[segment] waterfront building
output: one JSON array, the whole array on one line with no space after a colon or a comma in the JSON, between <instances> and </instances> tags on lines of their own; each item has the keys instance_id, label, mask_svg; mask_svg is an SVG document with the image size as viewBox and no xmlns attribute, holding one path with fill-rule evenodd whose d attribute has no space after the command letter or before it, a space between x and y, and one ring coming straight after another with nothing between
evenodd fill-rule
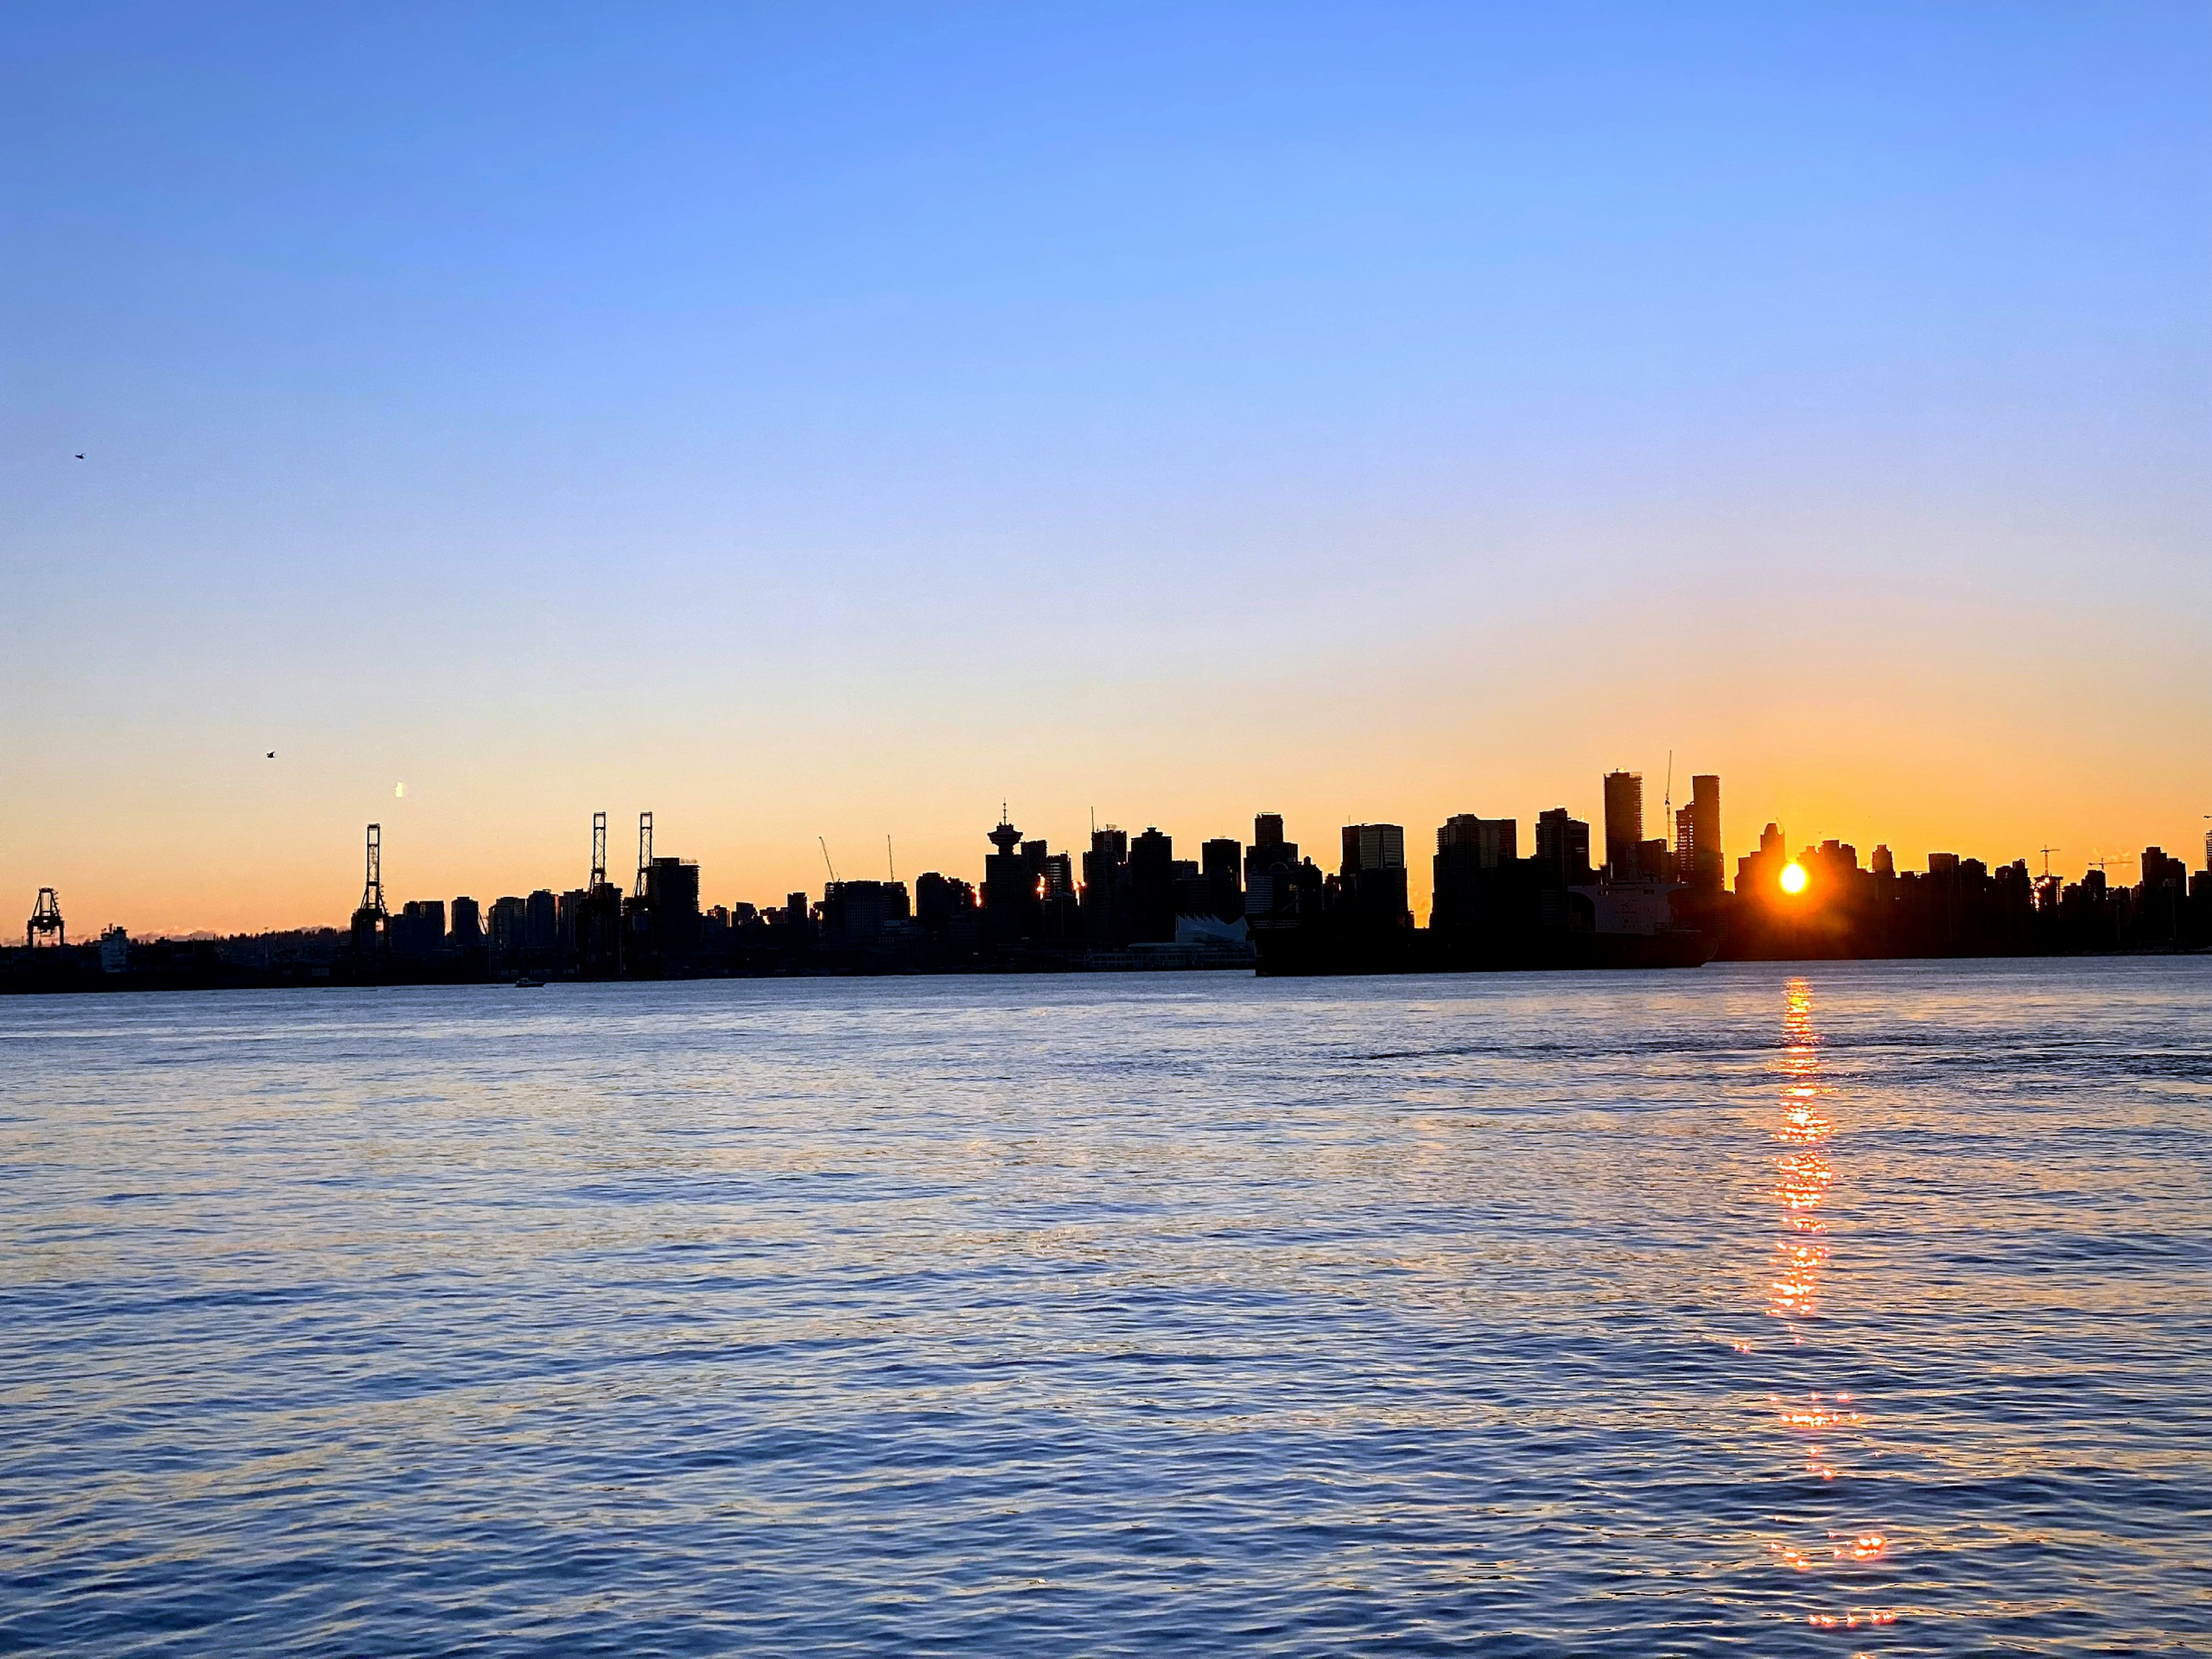
<instances>
[{"instance_id":1,"label":"waterfront building","mask_svg":"<svg viewBox=\"0 0 2212 1659\"><path fill-rule=\"evenodd\" d=\"M1643 841L1643 782L1641 774L1618 769L1605 775L1603 782L1606 868L1613 879L1623 879L1639 874L1638 848Z\"/></svg>"}]
</instances>

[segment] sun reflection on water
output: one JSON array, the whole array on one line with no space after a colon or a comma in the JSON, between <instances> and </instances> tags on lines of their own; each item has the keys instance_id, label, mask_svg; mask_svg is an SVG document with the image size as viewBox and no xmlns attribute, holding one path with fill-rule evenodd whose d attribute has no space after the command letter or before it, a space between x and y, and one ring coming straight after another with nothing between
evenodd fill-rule
<instances>
[{"instance_id":1,"label":"sun reflection on water","mask_svg":"<svg viewBox=\"0 0 2212 1659\"><path fill-rule=\"evenodd\" d=\"M1800 978L1785 988L1779 1119L1773 1130L1775 1181L1772 1194L1780 1224L1765 1311L1784 1324L1794 1346L1805 1346L1806 1326L1820 1317L1822 1277L1831 1262L1827 1221L1820 1212L1835 1194L1838 1176L1827 1149L1838 1129L1821 1105L1833 1089L1823 1074L1812 986ZM1802 1437L1804 1474L1826 1484L1849 1474L1844 1456L1867 1422L1848 1392L1808 1390L1801 1395L1770 1395L1771 1404L1783 1428ZM1891 1542L1883 1532L1863 1526L1846 1530L1826 1528L1822 1542L1773 1540L1767 1547L1778 1563L1798 1573L1864 1570L1888 1560ZM1894 1610L1853 1608L1808 1614L1814 1627L1853 1630L1890 1625L1898 1617Z\"/></svg>"}]
</instances>

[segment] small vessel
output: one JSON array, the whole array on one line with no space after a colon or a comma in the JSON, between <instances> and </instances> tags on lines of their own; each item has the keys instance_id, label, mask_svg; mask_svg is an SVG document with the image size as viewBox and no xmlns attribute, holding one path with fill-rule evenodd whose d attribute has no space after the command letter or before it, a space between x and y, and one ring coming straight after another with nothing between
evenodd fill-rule
<instances>
[{"instance_id":1,"label":"small vessel","mask_svg":"<svg viewBox=\"0 0 2212 1659\"><path fill-rule=\"evenodd\" d=\"M544 983L543 980L526 975L517 978L513 983L515 988L541 988Z\"/></svg>"}]
</instances>

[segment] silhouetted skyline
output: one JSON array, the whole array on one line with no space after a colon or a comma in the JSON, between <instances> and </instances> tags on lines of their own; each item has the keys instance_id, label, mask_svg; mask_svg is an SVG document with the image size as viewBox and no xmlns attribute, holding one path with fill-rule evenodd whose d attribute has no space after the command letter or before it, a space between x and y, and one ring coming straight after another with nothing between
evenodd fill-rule
<instances>
[{"instance_id":1,"label":"silhouetted skyline","mask_svg":"<svg viewBox=\"0 0 2212 1659\"><path fill-rule=\"evenodd\" d=\"M578 816L655 806L706 869L756 872L765 892L817 881L817 835L856 865L893 831L921 871L964 862L977 804L1012 799L1030 833L1079 849L1090 812L1210 836L1275 806L1308 842L1380 813L1422 832L1453 814L1565 800L1601 830L1601 774L1641 770L1650 840L1671 747L1782 823L1900 852L2141 851L2212 811L2212 434L2201 391L2211 364L2212 20L2201 6L1962 10L1291 4L1114 11L941 8L851 20L807 8L579 12L251 9L175 17L137 5L15 9L11 111L38 159L10 177L0 552L10 575L0 894L55 884L78 910L142 931L298 925L325 914L326 849L381 817L423 892L510 892L565 862Z\"/></svg>"}]
</instances>

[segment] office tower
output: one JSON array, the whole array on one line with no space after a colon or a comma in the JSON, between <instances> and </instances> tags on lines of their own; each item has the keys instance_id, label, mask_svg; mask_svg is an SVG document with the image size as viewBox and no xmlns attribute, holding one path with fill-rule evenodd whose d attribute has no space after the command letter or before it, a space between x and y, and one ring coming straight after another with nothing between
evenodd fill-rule
<instances>
[{"instance_id":1,"label":"office tower","mask_svg":"<svg viewBox=\"0 0 2212 1659\"><path fill-rule=\"evenodd\" d=\"M1564 806L1540 812L1535 826L1535 857L1540 879L1550 885L1583 885L1590 882L1590 827L1587 822L1573 818Z\"/></svg>"},{"instance_id":2,"label":"office tower","mask_svg":"<svg viewBox=\"0 0 2212 1659\"><path fill-rule=\"evenodd\" d=\"M1517 820L1486 819L1470 813L1451 817L1437 832L1432 871L1431 928L1462 928L1474 927L1481 921L1500 868L1511 866L1517 860Z\"/></svg>"},{"instance_id":3,"label":"office tower","mask_svg":"<svg viewBox=\"0 0 2212 1659\"><path fill-rule=\"evenodd\" d=\"M523 943L526 950L550 958L558 940L556 898L550 890L536 890L528 896L526 905Z\"/></svg>"},{"instance_id":4,"label":"office tower","mask_svg":"<svg viewBox=\"0 0 2212 1659\"><path fill-rule=\"evenodd\" d=\"M507 961L520 954L525 944L526 904L520 896L506 896L495 900L489 914L489 940L491 951L495 960Z\"/></svg>"},{"instance_id":5,"label":"office tower","mask_svg":"<svg viewBox=\"0 0 2212 1659\"><path fill-rule=\"evenodd\" d=\"M1151 826L1131 840L1125 869L1128 902L1127 927L1130 939L1137 942L1173 942L1176 932L1176 897L1175 888L1176 874L1170 836Z\"/></svg>"},{"instance_id":6,"label":"office tower","mask_svg":"<svg viewBox=\"0 0 2212 1659\"><path fill-rule=\"evenodd\" d=\"M859 880L829 884L823 903L823 932L825 940L848 945L865 945L878 939L886 927L908 920L908 894L903 883Z\"/></svg>"},{"instance_id":7,"label":"office tower","mask_svg":"<svg viewBox=\"0 0 2212 1659\"><path fill-rule=\"evenodd\" d=\"M1604 775L1603 787L1606 863L1608 875L1614 879L1624 879L1638 873L1638 845L1644 840L1642 778L1639 773L1616 770Z\"/></svg>"},{"instance_id":8,"label":"office tower","mask_svg":"<svg viewBox=\"0 0 2212 1659\"><path fill-rule=\"evenodd\" d=\"M391 917L386 924L387 936L393 955L417 962L434 956L444 947L446 908L442 901L407 901L398 915Z\"/></svg>"},{"instance_id":9,"label":"office tower","mask_svg":"<svg viewBox=\"0 0 2212 1659\"><path fill-rule=\"evenodd\" d=\"M780 914L779 925L786 931L789 943L802 947L811 940L812 929L808 896L804 890L789 892Z\"/></svg>"},{"instance_id":10,"label":"office tower","mask_svg":"<svg viewBox=\"0 0 2212 1659\"><path fill-rule=\"evenodd\" d=\"M1128 943L1126 913L1126 864L1129 841L1127 833L1111 825L1092 831L1091 850L1083 854L1080 903L1084 935L1093 946L1105 948Z\"/></svg>"},{"instance_id":11,"label":"office tower","mask_svg":"<svg viewBox=\"0 0 2212 1659\"><path fill-rule=\"evenodd\" d=\"M1956 877L1960 868L1960 859L1957 854L1947 852L1931 852L1928 858L1928 874L1936 877Z\"/></svg>"},{"instance_id":12,"label":"office tower","mask_svg":"<svg viewBox=\"0 0 2212 1659\"><path fill-rule=\"evenodd\" d=\"M646 869L646 902L653 949L664 963L692 957L701 949L702 924L699 897L699 868L696 863L670 856L653 856Z\"/></svg>"},{"instance_id":13,"label":"office tower","mask_svg":"<svg viewBox=\"0 0 2212 1659\"><path fill-rule=\"evenodd\" d=\"M1078 896L1072 855L1064 853L1043 854L1039 863L1042 896L1048 902L1062 900L1073 901Z\"/></svg>"},{"instance_id":14,"label":"office tower","mask_svg":"<svg viewBox=\"0 0 2212 1659\"><path fill-rule=\"evenodd\" d=\"M1678 866L1677 875L1698 892L1718 893L1724 884L1725 866L1721 817L1720 780L1717 775L1692 775L1692 798L1686 809L1689 843L1687 859Z\"/></svg>"},{"instance_id":15,"label":"office tower","mask_svg":"<svg viewBox=\"0 0 2212 1659\"><path fill-rule=\"evenodd\" d=\"M1635 854L1635 869L1638 877L1670 881L1675 875L1673 856L1664 837L1648 838L1638 843Z\"/></svg>"},{"instance_id":16,"label":"office tower","mask_svg":"<svg viewBox=\"0 0 2212 1659\"><path fill-rule=\"evenodd\" d=\"M473 898L465 896L457 897L452 902L451 912L452 922L450 938L453 947L458 951L465 953L482 947L485 943L479 907Z\"/></svg>"},{"instance_id":17,"label":"office tower","mask_svg":"<svg viewBox=\"0 0 2212 1659\"><path fill-rule=\"evenodd\" d=\"M1877 844L1870 855L1869 870L1876 876L1894 878L1895 872L1894 859L1891 850L1886 844Z\"/></svg>"},{"instance_id":18,"label":"office tower","mask_svg":"<svg viewBox=\"0 0 2212 1659\"><path fill-rule=\"evenodd\" d=\"M580 963L587 923L589 888L565 890L556 896L556 951L558 960L566 967Z\"/></svg>"},{"instance_id":19,"label":"office tower","mask_svg":"<svg viewBox=\"0 0 2212 1659\"><path fill-rule=\"evenodd\" d=\"M1437 832L1437 853L1450 852L1465 854L1477 868L1493 869L1517 859L1517 819L1486 819L1472 814L1460 814L1449 818Z\"/></svg>"},{"instance_id":20,"label":"office tower","mask_svg":"<svg viewBox=\"0 0 2212 1659\"><path fill-rule=\"evenodd\" d=\"M1255 840L1244 854L1243 904L1246 915L1261 918L1283 907L1288 890L1297 885L1292 878L1300 867L1298 847L1284 839L1283 819L1279 814L1261 813L1255 817Z\"/></svg>"},{"instance_id":21,"label":"office tower","mask_svg":"<svg viewBox=\"0 0 2212 1659\"><path fill-rule=\"evenodd\" d=\"M1243 894L1241 873L1243 849L1236 839L1224 837L1209 840L1201 845L1201 873L1211 887L1211 914L1226 921L1234 921L1243 914Z\"/></svg>"},{"instance_id":22,"label":"office tower","mask_svg":"<svg viewBox=\"0 0 2212 1659\"><path fill-rule=\"evenodd\" d=\"M1371 926L1410 927L1402 826L1392 824L1358 824L1344 826L1341 832L1342 865L1340 873L1340 898L1350 914Z\"/></svg>"},{"instance_id":23,"label":"office tower","mask_svg":"<svg viewBox=\"0 0 2212 1659\"><path fill-rule=\"evenodd\" d=\"M1344 826L1341 833L1342 860L1340 874L1347 878L1364 871L1405 867L1403 828L1395 824L1357 824Z\"/></svg>"}]
</instances>

